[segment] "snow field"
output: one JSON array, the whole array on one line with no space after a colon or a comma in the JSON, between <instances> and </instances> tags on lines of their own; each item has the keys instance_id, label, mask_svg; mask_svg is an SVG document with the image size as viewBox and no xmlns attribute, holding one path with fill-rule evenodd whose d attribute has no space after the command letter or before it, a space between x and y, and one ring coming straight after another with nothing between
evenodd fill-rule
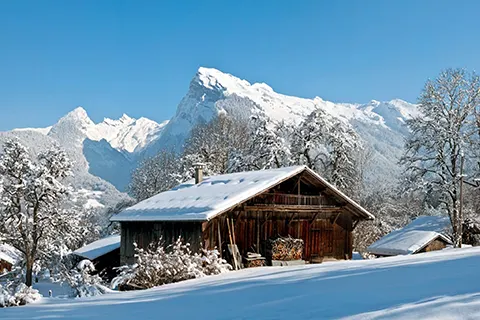
<instances>
[{"instance_id":1,"label":"snow field","mask_svg":"<svg viewBox=\"0 0 480 320\"><path fill-rule=\"evenodd\" d=\"M446 250L422 254L361 261L343 261L304 266L255 268L173 284L142 291L114 293L97 297L78 299L43 299L39 303L23 307L0 309L0 319L39 319L52 318L75 319L192 319L196 318L221 319L393 319L474 319L480 317L480 278L477 273L480 262L480 248Z\"/></svg>"}]
</instances>

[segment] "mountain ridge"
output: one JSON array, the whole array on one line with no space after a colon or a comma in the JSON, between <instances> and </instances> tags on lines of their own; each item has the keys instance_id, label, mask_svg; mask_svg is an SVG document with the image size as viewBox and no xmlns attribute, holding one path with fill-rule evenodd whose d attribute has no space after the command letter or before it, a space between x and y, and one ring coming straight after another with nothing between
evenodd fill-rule
<instances>
[{"instance_id":1,"label":"mountain ridge","mask_svg":"<svg viewBox=\"0 0 480 320\"><path fill-rule=\"evenodd\" d=\"M48 136L73 153L82 169L114 184L118 190L125 191L130 173L143 157L153 155L160 150L169 148L180 152L192 128L201 123L206 123L222 112L247 119L253 114L262 116L273 124L283 121L297 123L301 121L316 108L320 108L336 118L351 124L368 146L376 151L377 174L385 176L398 172L397 162L403 147L403 140L408 131L404 122L418 114L416 106L400 99L385 101L372 100L366 103L337 103L325 100L319 97L305 98L290 96L278 93L266 83L252 83L216 69L200 67L190 82L188 90L179 103L175 114L171 119L159 123L144 117L136 119L124 114L118 119L104 118L99 124L92 121L83 107L78 107L59 119L57 123L48 128L27 128L13 129L12 133L30 131Z\"/></svg>"}]
</instances>

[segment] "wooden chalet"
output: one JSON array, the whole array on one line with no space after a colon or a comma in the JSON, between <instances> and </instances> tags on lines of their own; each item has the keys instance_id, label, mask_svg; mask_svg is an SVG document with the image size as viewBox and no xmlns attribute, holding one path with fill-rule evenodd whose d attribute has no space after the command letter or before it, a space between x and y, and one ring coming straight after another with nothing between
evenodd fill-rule
<instances>
[{"instance_id":1,"label":"wooden chalet","mask_svg":"<svg viewBox=\"0 0 480 320\"><path fill-rule=\"evenodd\" d=\"M310 262L320 262L325 258L352 259L352 231L360 220L374 220L374 216L306 166L300 166L227 174L203 178L201 168L197 165L195 180L184 183L170 190L156 195L120 212L110 219L121 223L121 238L120 255L122 263L132 262L134 254L134 241L142 248L161 238L167 244L171 243L179 237L190 244L192 250L221 248L224 250L233 240L244 258L248 251L267 255L267 240L289 236L304 240L303 259Z\"/></svg>"}]
</instances>

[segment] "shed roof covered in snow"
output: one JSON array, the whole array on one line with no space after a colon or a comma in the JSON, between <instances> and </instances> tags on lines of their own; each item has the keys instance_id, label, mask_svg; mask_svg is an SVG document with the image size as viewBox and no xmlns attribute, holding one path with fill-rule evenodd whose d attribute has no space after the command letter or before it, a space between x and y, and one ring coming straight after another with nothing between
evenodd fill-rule
<instances>
[{"instance_id":1,"label":"shed roof covered in snow","mask_svg":"<svg viewBox=\"0 0 480 320\"><path fill-rule=\"evenodd\" d=\"M78 256L91 260L97 259L99 257L109 253L115 250L120 248L120 235L112 235L99 240L95 241L76 250L72 253Z\"/></svg>"},{"instance_id":2,"label":"shed roof covered in snow","mask_svg":"<svg viewBox=\"0 0 480 320\"><path fill-rule=\"evenodd\" d=\"M304 172L313 178L316 182L320 184L333 196L343 201L348 209L362 219L374 219L374 216L306 166L295 166L274 169L244 172L205 177L202 182L195 184L194 178L168 191L160 193L133 206L126 209L112 217L111 221L207 221L225 212L286 180Z\"/></svg>"},{"instance_id":3,"label":"shed roof covered in snow","mask_svg":"<svg viewBox=\"0 0 480 320\"><path fill-rule=\"evenodd\" d=\"M16 264L17 262L21 260L22 254L20 251L11 246L7 244L0 244L0 260L2 260L12 265Z\"/></svg>"},{"instance_id":4,"label":"shed roof covered in snow","mask_svg":"<svg viewBox=\"0 0 480 320\"><path fill-rule=\"evenodd\" d=\"M419 217L403 228L394 231L378 240L367 248L368 252L378 255L404 255L413 254L419 252L434 240L439 239L447 243L451 244L448 234L451 230L449 217L437 216L422 216Z\"/></svg>"}]
</instances>

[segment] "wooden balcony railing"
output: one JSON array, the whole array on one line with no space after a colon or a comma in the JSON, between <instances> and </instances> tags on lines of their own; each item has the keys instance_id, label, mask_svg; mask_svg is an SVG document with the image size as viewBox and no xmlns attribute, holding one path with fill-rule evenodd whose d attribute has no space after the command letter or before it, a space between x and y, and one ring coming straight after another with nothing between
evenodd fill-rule
<instances>
[{"instance_id":1,"label":"wooden balcony railing","mask_svg":"<svg viewBox=\"0 0 480 320\"><path fill-rule=\"evenodd\" d=\"M268 193L270 194L265 194L253 200L253 205L288 205L311 206L323 206L328 205L327 200L324 196L299 195Z\"/></svg>"}]
</instances>

